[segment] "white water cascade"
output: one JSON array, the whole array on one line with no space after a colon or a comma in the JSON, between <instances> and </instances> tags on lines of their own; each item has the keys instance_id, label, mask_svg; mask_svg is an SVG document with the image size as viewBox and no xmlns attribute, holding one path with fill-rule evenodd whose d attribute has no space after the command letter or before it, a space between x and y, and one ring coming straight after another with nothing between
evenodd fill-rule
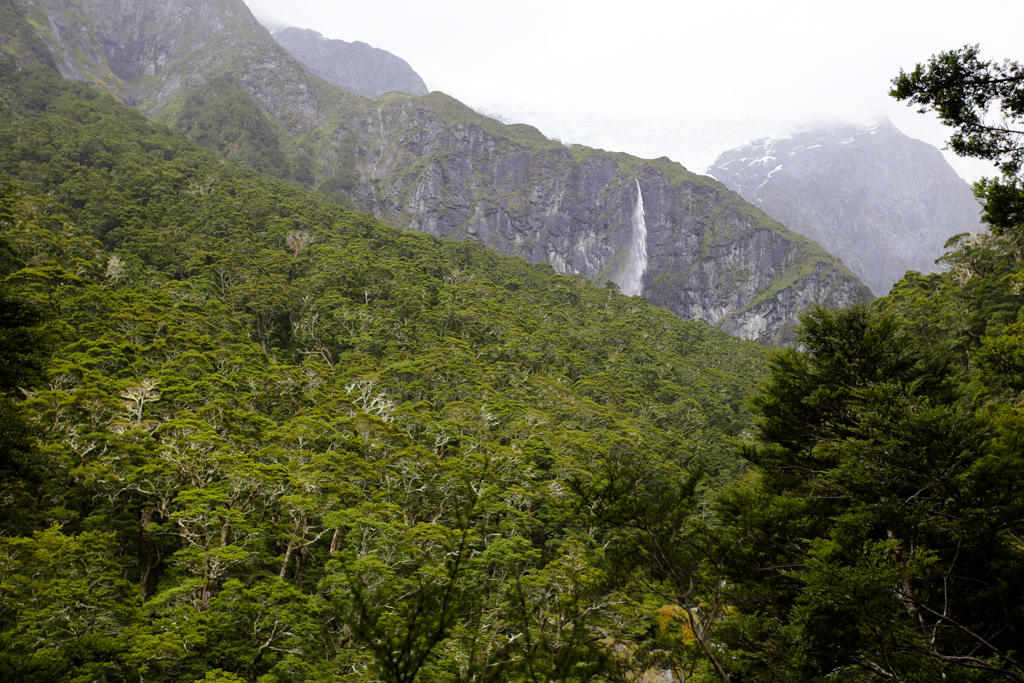
<instances>
[{"instance_id":1,"label":"white water cascade","mask_svg":"<svg viewBox=\"0 0 1024 683\"><path fill-rule=\"evenodd\" d=\"M647 240L647 232L643 196L638 180L636 180L637 198L631 218L632 234L630 247L620 285L620 291L629 296L643 295L644 278L648 265Z\"/></svg>"}]
</instances>

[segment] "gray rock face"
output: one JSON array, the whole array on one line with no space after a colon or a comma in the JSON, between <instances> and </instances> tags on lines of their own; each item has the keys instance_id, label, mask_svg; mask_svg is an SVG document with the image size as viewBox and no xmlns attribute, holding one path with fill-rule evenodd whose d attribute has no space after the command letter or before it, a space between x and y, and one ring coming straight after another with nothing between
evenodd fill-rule
<instances>
[{"instance_id":1,"label":"gray rock face","mask_svg":"<svg viewBox=\"0 0 1024 683\"><path fill-rule=\"evenodd\" d=\"M644 296L685 318L717 323L733 334L767 342L788 340L797 313L814 301L843 307L862 297L861 283L816 245L783 228L712 179L692 174L667 159L647 161L578 146L568 148L546 139L528 125L505 126L475 114L438 92L421 99L409 98L368 109L334 132L336 150L344 139L357 139L358 203L393 225L449 238L478 240L502 253L522 255L532 262L548 261L558 272L581 275L599 282L620 279L632 237L631 219L638 181L645 202L649 266L644 278Z\"/></svg>"},{"instance_id":2,"label":"gray rock face","mask_svg":"<svg viewBox=\"0 0 1024 683\"><path fill-rule=\"evenodd\" d=\"M168 103L190 85L204 83L208 78L229 72L236 73L246 90L262 107L296 133L318 124L320 116L305 69L275 43L266 30L257 22L243 2L236 0L37 0L29 5L29 18L48 45L62 77L100 82L124 103L157 118Z\"/></svg>"},{"instance_id":3,"label":"gray rock face","mask_svg":"<svg viewBox=\"0 0 1024 683\"><path fill-rule=\"evenodd\" d=\"M324 38L321 34L313 30L290 27L280 31L272 32L275 40L313 73L330 83L349 91L371 99L389 92L397 92L412 95L425 95L429 92L423 80L406 61L384 50L376 48L362 42L348 42L341 40Z\"/></svg>"},{"instance_id":4,"label":"gray rock face","mask_svg":"<svg viewBox=\"0 0 1024 683\"><path fill-rule=\"evenodd\" d=\"M942 255L945 242L953 235L980 229L980 207L967 184L955 173L936 148L905 136L887 121L871 126L847 126L806 131L784 140L762 140L722 154L708 172L792 230L808 236L839 257L877 296L885 295L906 271L937 272L935 260Z\"/></svg>"}]
</instances>

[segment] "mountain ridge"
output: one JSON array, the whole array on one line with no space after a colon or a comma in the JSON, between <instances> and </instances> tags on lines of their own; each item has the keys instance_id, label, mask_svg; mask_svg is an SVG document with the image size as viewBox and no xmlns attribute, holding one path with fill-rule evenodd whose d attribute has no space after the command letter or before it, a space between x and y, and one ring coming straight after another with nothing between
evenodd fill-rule
<instances>
[{"instance_id":1,"label":"mountain ridge","mask_svg":"<svg viewBox=\"0 0 1024 683\"><path fill-rule=\"evenodd\" d=\"M797 309L815 300L841 305L855 302L862 294L849 272L813 242L786 229L734 195L715 179L692 173L669 159L641 160L630 155L561 144L543 137L535 128L522 124L511 128L480 115L446 95L435 93L420 99L387 96L369 116L354 117L325 145L328 150L340 148L343 139L353 134L361 178L356 201L395 225L450 238L479 240L503 253L521 253L532 261L547 260L560 272L580 273L594 280L612 279L628 245L634 180L640 181L646 207L650 266L645 282L645 296L682 316L720 323L730 332L771 342ZM772 286L785 277L793 277L789 286ZM531 178L528 189L521 186L521 178Z\"/></svg>"},{"instance_id":2,"label":"mountain ridge","mask_svg":"<svg viewBox=\"0 0 1024 683\"><path fill-rule=\"evenodd\" d=\"M787 342L798 311L812 301L843 307L863 297L862 285L840 262L812 242L799 238L719 184L663 159L651 161L547 140L533 127L499 123L440 93L416 97L391 92L371 101L321 80L285 51L239 0L170 1L139 0L132 15L123 15L124 0L95 0L87 6L75 0L42 0L27 13L61 64L62 73L94 82L156 120L173 125L180 121L189 94L221 75L232 75L268 118L293 166L293 179L399 226L455 239L474 239L506 253L520 253L534 262L549 261L558 272L582 275L596 282L618 279L629 248L634 179L651 195L648 210L650 266L643 283L650 300L682 316L718 324L735 334L768 342ZM143 23L147 41L133 40L132 30ZM127 78L118 78L111 63ZM170 23L175 31L160 33Z\"/></svg>"},{"instance_id":3,"label":"mountain ridge","mask_svg":"<svg viewBox=\"0 0 1024 683\"><path fill-rule=\"evenodd\" d=\"M886 120L874 124L831 126L797 132L786 138L759 140L723 153L708 171L743 197L792 229L811 238L839 257L879 296L885 294L908 271L931 273L941 270L934 261L944 254L946 241L956 234L980 231L980 206L969 188L934 147L904 135Z\"/></svg>"},{"instance_id":4,"label":"mountain ridge","mask_svg":"<svg viewBox=\"0 0 1024 683\"><path fill-rule=\"evenodd\" d=\"M347 91L372 99L390 92L399 92L410 95L426 95L429 91L423 80L404 59L360 41L349 42L336 39L327 39L314 30L290 27L271 31L273 38L293 56L319 77Z\"/></svg>"}]
</instances>

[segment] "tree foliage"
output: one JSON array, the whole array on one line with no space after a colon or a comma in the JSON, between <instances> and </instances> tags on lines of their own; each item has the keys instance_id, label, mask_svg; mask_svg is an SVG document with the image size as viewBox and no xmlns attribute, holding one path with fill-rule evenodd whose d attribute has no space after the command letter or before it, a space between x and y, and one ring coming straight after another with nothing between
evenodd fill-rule
<instances>
[{"instance_id":1,"label":"tree foliage","mask_svg":"<svg viewBox=\"0 0 1024 683\"><path fill-rule=\"evenodd\" d=\"M16 680L590 680L618 667L615 645L642 639L657 623L664 605L637 580L627 580L608 551L615 529L592 516L582 501L609 471L632 466L651 493L700 469L726 481L741 468L728 441L750 422L744 398L762 365L763 349L611 291L469 244L400 231L228 162L86 88L42 72L20 72L1 83L18 114L0 124L0 171L9 176L0 205L9 292L50 320L55 350L39 382L18 395L17 408L39 435L30 456L41 477L4 484L1 636ZM61 568L70 556L92 563L88 572Z\"/></svg>"},{"instance_id":2,"label":"tree foliage","mask_svg":"<svg viewBox=\"0 0 1024 683\"><path fill-rule=\"evenodd\" d=\"M723 516L733 523L758 528L765 513L747 508L752 500L773 510L772 526L758 530L734 569L737 586L753 580L748 606L790 626L788 664L792 676L814 681L828 676L912 680L974 680L980 671L1017 681L1024 671L1017 657L1024 587L1017 578L1024 569L1024 554L1014 539L1020 537L1022 521L1016 504L992 506L992 499L1011 501L1024 483L1018 474L993 480L991 467L1014 467L989 440L991 427L957 396L949 359L924 348L895 316L874 310L854 308L837 312L818 310L805 317L799 338L803 350L782 350L772 361L769 382L755 400L763 446L748 447L745 455L760 468L756 497L740 491L722 498Z\"/></svg>"},{"instance_id":3,"label":"tree foliage","mask_svg":"<svg viewBox=\"0 0 1024 683\"><path fill-rule=\"evenodd\" d=\"M1024 67L1016 61L1006 60L999 62L981 59L979 45L969 46L935 55L926 64L919 64L909 73L902 70L894 80L891 95L897 99L918 105L921 112L935 111L942 123L953 128L948 146L959 155L990 160L999 163L1003 179L984 179L975 185L975 192L985 203L985 219L995 231L1020 225L1024 214L1024 186L1021 179L1021 171L1024 164Z\"/></svg>"},{"instance_id":4,"label":"tree foliage","mask_svg":"<svg viewBox=\"0 0 1024 683\"><path fill-rule=\"evenodd\" d=\"M813 310L803 317L796 347L778 351L770 361L768 381L750 403L758 418L754 437L742 450L754 467L747 478L722 490L712 503L713 534L721 539L743 538L736 550L722 555L724 599L735 608L714 626L725 670L697 669L697 674L722 680L769 681L880 680L1023 681L1024 545L1021 393L1022 303L1020 196L1021 69L1016 63L980 61L976 46L937 55L894 81L893 95L936 111L955 130L949 145L959 153L999 161L1004 178L979 182L975 191L985 202L989 232L951 237L945 272L925 276L910 272L890 293L870 306L839 311Z\"/></svg>"},{"instance_id":5,"label":"tree foliage","mask_svg":"<svg viewBox=\"0 0 1024 683\"><path fill-rule=\"evenodd\" d=\"M223 157L274 177L287 179L292 175L277 132L271 120L241 86L235 77L222 74L189 93L174 126L184 132L190 140L215 151ZM297 181L304 184L310 182L312 173L309 157L302 157L295 176Z\"/></svg>"}]
</instances>

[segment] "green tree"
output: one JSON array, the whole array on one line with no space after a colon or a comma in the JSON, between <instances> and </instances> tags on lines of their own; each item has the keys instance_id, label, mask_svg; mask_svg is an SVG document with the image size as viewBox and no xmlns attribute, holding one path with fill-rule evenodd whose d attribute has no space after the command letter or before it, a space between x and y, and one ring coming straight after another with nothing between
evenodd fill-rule
<instances>
[{"instance_id":1,"label":"green tree","mask_svg":"<svg viewBox=\"0 0 1024 683\"><path fill-rule=\"evenodd\" d=\"M986 440L990 427L959 400L948 359L922 347L896 317L862 306L842 311L814 310L802 318L798 349L781 350L771 362L769 382L753 402L760 417L758 432L764 445L747 447L745 456L760 467L759 496L724 495L718 512L732 524L758 529L734 570L733 581L755 587L748 609L761 610L795 627L798 635L789 657L791 670L801 679L812 680L841 674L852 680L975 680L1021 680L1024 670L1020 660L1024 588L1016 577L1024 570L1024 550L1018 542L1023 527L1016 505L990 506L989 500L1010 500L1024 483L1019 474L1008 474L1019 458L995 451ZM771 524L765 524L762 509L773 509ZM992 480L993 468L1005 474Z\"/></svg>"},{"instance_id":2,"label":"green tree","mask_svg":"<svg viewBox=\"0 0 1024 683\"><path fill-rule=\"evenodd\" d=\"M897 99L918 105L921 112L935 111L941 122L955 129L949 141L950 148L959 155L991 160L999 163L1003 179L983 179L975 184L975 192L985 203L985 219L996 231L1024 224L1024 185L1020 176L1024 160L1024 65L1007 59L1001 62L979 59L979 45L967 45L960 49L939 53L924 64L919 64L909 73L902 70L894 80L890 94Z\"/></svg>"},{"instance_id":3,"label":"green tree","mask_svg":"<svg viewBox=\"0 0 1024 683\"><path fill-rule=\"evenodd\" d=\"M0 481L33 475L31 453L35 432L19 404L20 392L37 386L43 379L45 366L49 358L50 340L43 326L45 316L41 308L30 301L12 294L7 287L0 284Z\"/></svg>"},{"instance_id":4,"label":"green tree","mask_svg":"<svg viewBox=\"0 0 1024 683\"><path fill-rule=\"evenodd\" d=\"M40 681L97 679L120 673L119 656L131 645L131 627L140 607L137 596L123 577L114 552L116 540L108 534L93 532L68 537L54 527L37 533L31 538L7 538L0 540L0 661L5 678L12 681Z\"/></svg>"}]
</instances>

